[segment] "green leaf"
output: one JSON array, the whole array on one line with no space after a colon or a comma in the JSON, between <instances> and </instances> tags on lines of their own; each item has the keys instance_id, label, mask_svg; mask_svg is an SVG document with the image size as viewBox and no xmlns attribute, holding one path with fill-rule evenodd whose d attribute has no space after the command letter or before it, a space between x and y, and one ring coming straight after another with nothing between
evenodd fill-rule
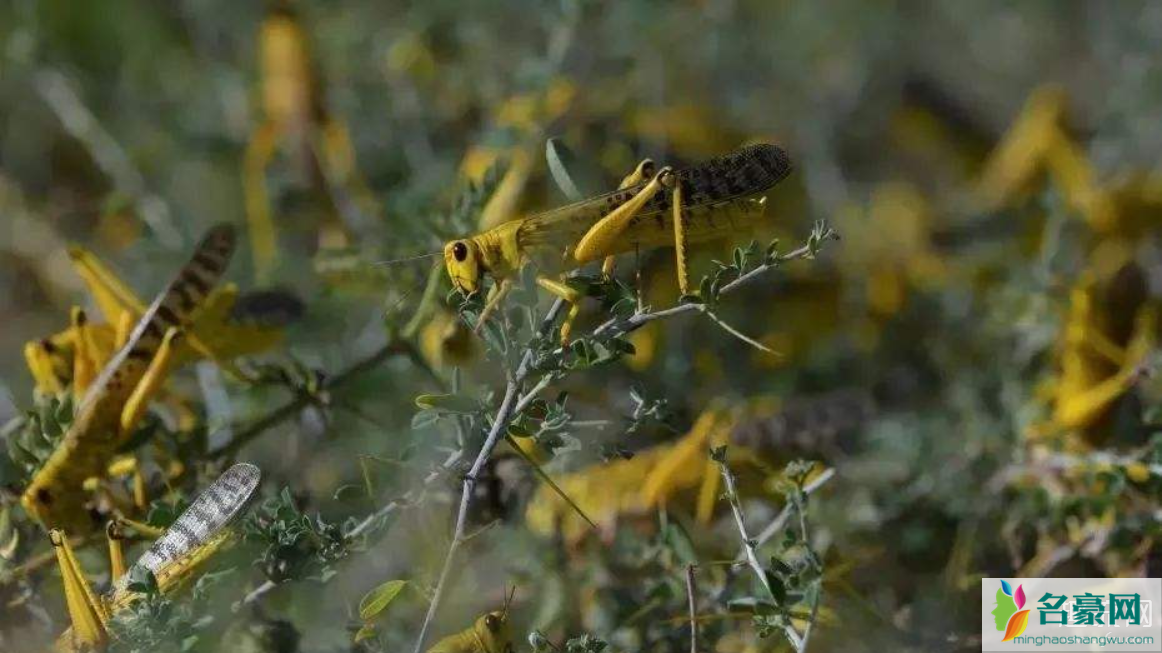
<instances>
[{"instance_id":1,"label":"green leaf","mask_svg":"<svg viewBox=\"0 0 1162 653\"><path fill-rule=\"evenodd\" d=\"M416 397L415 403L419 408L447 413L466 414L472 414L479 410L480 406L478 401L465 395L451 394L423 394Z\"/></svg>"},{"instance_id":2,"label":"green leaf","mask_svg":"<svg viewBox=\"0 0 1162 653\"><path fill-rule=\"evenodd\" d=\"M578 201L584 198L569 172L568 168L574 164L575 158L570 150L558 138L550 138L546 143L546 158L551 175L561 192L571 201Z\"/></svg>"},{"instance_id":3,"label":"green leaf","mask_svg":"<svg viewBox=\"0 0 1162 653\"><path fill-rule=\"evenodd\" d=\"M360 600L359 613L361 620L366 622L372 620L384 610L399 594L408 583L403 580L394 580L386 582L371 590Z\"/></svg>"}]
</instances>

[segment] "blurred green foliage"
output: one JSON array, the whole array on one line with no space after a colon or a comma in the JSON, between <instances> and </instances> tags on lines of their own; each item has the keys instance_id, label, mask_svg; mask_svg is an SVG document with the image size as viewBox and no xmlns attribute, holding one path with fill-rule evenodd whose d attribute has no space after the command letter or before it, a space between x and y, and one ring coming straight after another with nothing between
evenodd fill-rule
<instances>
[{"instance_id":1,"label":"blurred green foliage","mask_svg":"<svg viewBox=\"0 0 1162 653\"><path fill-rule=\"evenodd\" d=\"M1156 53L1162 6L1144 2L617 2L324 2L272 3L15 0L0 5L0 406L6 443L0 511L0 649L39 650L68 626L62 591L43 532L27 520L16 498L71 419L72 401L35 394L21 347L68 328L70 305L94 306L68 260L70 242L94 249L144 299L157 292L208 225L227 220L246 235L227 275L247 293L273 289L299 301L282 348L239 362L254 377L243 383L206 360L172 379L195 424L185 429L171 405L158 405L148 427L158 448L141 447L158 523L234 458L262 467L264 497L240 526L240 544L182 595L162 596L137 577L145 598L112 626L122 650L409 651L438 586L444 590L428 644L499 608L512 585L516 651L689 651L688 590L695 602L702 651L788 650L809 629L810 650L978 650L980 577L1159 575L1157 506L1162 488L1162 389L1157 381L1158 302L1162 289L1162 71ZM477 233L483 219L517 217L611 188L644 157L680 167L761 140L788 150L797 171L771 193L756 232L697 249L698 299L678 298L670 249L621 256L615 278L588 274L569 281L587 296L572 345L538 329L550 302L526 274L499 316L473 335L482 297L461 298L432 266L445 239ZM697 518L695 488L720 470L698 445L699 477L644 513L628 508L581 539L529 527L525 509L540 496L527 457L559 479L636 459L650 465L608 491L636 492L706 410L738 405L722 465L739 489L716 494L710 521ZM528 351L531 398L502 430L508 436L472 481L467 535L443 585L439 581L464 480ZM360 639L360 599L394 579L408 582ZM811 260L785 262L730 295L722 286L806 242ZM760 576L729 560L786 510L785 526L755 547ZM259 196L268 204L276 249L264 270L253 206ZM630 332L624 320L685 301L700 307ZM108 584L103 545L86 541L81 560L101 588ZM725 332L722 323L780 354L774 357ZM172 478L158 449L186 465ZM805 490L824 467L836 472L825 485ZM276 19L302 30L273 34Z\"/></svg>"}]
</instances>

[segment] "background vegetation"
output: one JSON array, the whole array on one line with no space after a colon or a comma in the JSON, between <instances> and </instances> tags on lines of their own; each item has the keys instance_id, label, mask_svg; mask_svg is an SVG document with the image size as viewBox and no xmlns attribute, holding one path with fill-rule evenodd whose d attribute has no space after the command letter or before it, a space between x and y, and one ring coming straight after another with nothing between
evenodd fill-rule
<instances>
[{"instance_id":1,"label":"background vegetation","mask_svg":"<svg viewBox=\"0 0 1162 653\"><path fill-rule=\"evenodd\" d=\"M14 0L0 10L0 418L9 422L0 539L0 649L37 651L68 625L57 570L35 564L49 546L15 501L27 480L27 438L52 437L69 412L48 416L22 359L22 345L68 327L70 305L95 306L66 254L72 242L93 250L145 299L157 292L212 223L235 222L244 238L227 275L248 295L232 319L279 328L286 338L236 362L253 378L242 383L205 360L176 373L170 385L195 417L184 423L160 403L151 428L188 466L178 479L147 466L157 523L234 459L263 468L262 499L241 526L244 539L192 593L151 598L116 628L125 650L411 651L437 594L427 641L467 627L516 588L510 611L518 650L691 651L690 600L698 618L698 650L977 650L980 577L1158 575L1161 394L1155 373L1156 306L1162 287L1162 72L1156 54L1162 7L1154 3L774 2L301 2L293 8L212 0L75 2ZM585 194L611 189L643 156L680 166L753 142L778 143L790 153L797 171L771 192L757 232L698 249L694 275L726 283L756 266L779 265L720 295L705 284L702 303L628 334L629 315L679 305L670 249L622 257L616 283L592 282L572 349L537 331L552 302L526 285L481 338L466 330L480 304L463 302L423 256L486 223L566 203L570 182ZM490 432L512 435L600 526L594 531L559 503L510 443L501 442L474 476L468 471ZM384 609L359 611L366 593L396 579L407 583ZM96 581L107 579L99 542L82 559ZM779 353L773 356L719 328L716 318ZM309 44L310 75L295 67L297 43ZM259 213L268 205L274 238L264 242ZM504 411L506 390L523 399L515 412ZM453 531L465 486L470 508ZM267 166L257 155L271 135ZM311 107L296 120L285 106Z\"/></svg>"}]
</instances>

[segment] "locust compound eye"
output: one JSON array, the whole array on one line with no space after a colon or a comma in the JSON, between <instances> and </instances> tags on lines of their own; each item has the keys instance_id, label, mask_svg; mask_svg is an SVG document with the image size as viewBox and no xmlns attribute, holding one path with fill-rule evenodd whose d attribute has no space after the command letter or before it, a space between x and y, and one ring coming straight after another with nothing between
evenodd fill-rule
<instances>
[{"instance_id":1,"label":"locust compound eye","mask_svg":"<svg viewBox=\"0 0 1162 653\"><path fill-rule=\"evenodd\" d=\"M453 255L458 262L463 262L467 258L468 252L467 246L463 241L459 241L454 244L452 250Z\"/></svg>"},{"instance_id":2,"label":"locust compound eye","mask_svg":"<svg viewBox=\"0 0 1162 653\"><path fill-rule=\"evenodd\" d=\"M499 619L494 615L490 614L485 617L485 624L489 631L496 633L500 628L501 624Z\"/></svg>"}]
</instances>

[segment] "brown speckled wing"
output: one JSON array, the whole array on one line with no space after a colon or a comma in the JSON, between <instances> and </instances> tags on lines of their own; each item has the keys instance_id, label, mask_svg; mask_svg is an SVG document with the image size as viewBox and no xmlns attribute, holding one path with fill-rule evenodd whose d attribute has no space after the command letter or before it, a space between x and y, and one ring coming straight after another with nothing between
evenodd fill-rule
<instances>
[{"instance_id":1,"label":"brown speckled wing","mask_svg":"<svg viewBox=\"0 0 1162 653\"><path fill-rule=\"evenodd\" d=\"M684 190L684 205L691 208L706 207L760 194L786 178L792 172L792 165L785 151L773 144L758 144L739 149L727 154L675 172ZM521 226L518 237L522 246L533 247L544 246L563 247L580 239L596 222L628 200L645 186L644 182L638 185L614 191L527 218ZM670 210L671 193L660 192L651 199L638 215L644 221Z\"/></svg>"}]
</instances>

